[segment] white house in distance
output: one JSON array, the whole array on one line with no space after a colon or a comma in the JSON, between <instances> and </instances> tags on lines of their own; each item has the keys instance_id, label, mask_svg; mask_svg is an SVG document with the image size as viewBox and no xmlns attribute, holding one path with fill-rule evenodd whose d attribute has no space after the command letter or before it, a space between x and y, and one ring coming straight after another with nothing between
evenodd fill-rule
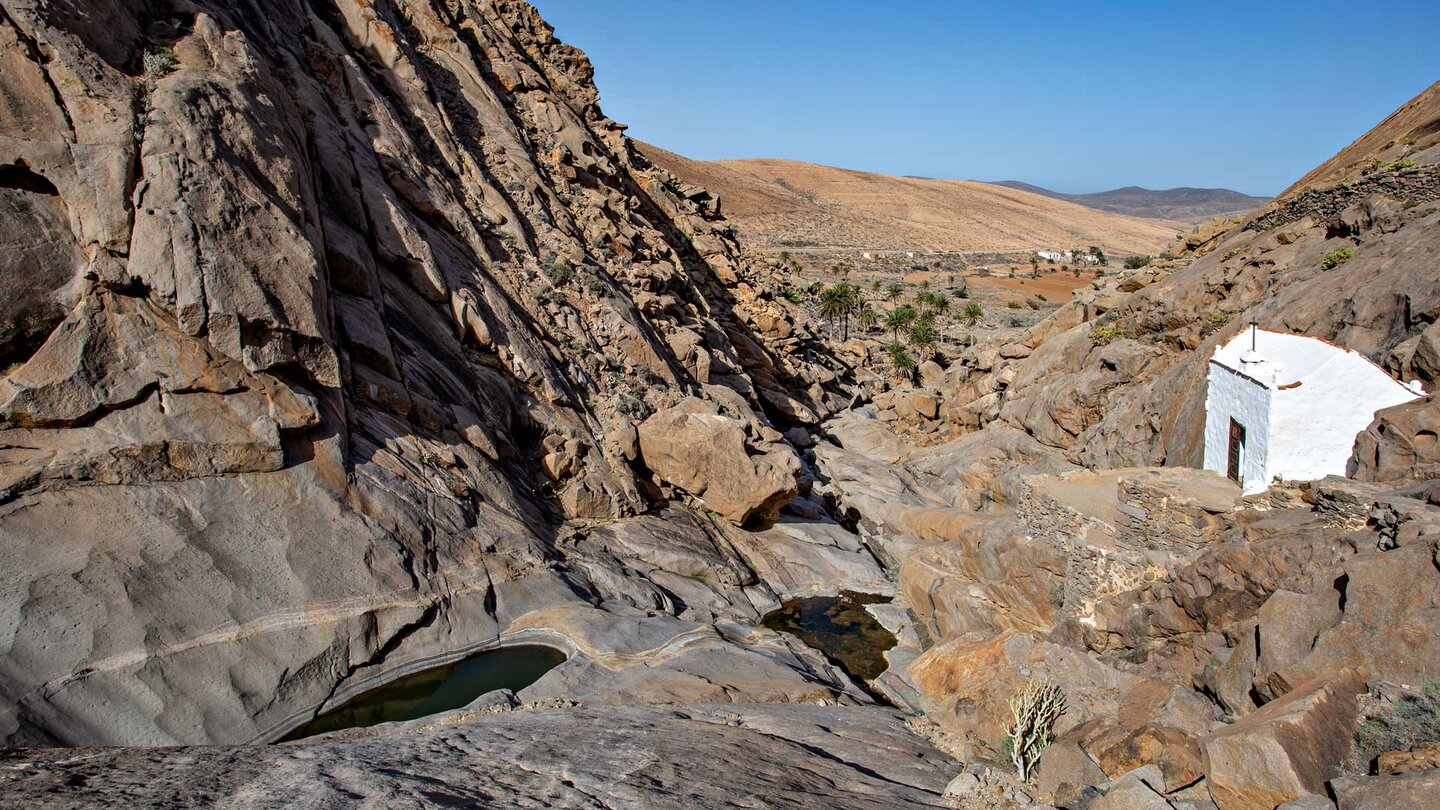
<instances>
[{"instance_id":1,"label":"white house in distance","mask_svg":"<svg viewBox=\"0 0 1440 810\"><path fill-rule=\"evenodd\" d=\"M1240 483L1247 495L1265 490L1274 479L1313 480L1332 474L1344 475L1357 434L1371 423L1376 411L1416 399L1423 394L1419 383L1401 384L1361 354L1315 338L1260 329L1253 326L1217 349L1209 364L1205 435L1204 469L1217 471Z\"/></svg>"}]
</instances>

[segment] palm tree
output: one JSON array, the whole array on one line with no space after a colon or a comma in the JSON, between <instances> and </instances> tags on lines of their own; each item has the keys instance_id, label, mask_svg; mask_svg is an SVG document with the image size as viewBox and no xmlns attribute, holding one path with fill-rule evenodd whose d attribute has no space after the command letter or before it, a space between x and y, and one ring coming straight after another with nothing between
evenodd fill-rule
<instances>
[{"instance_id":1,"label":"palm tree","mask_svg":"<svg viewBox=\"0 0 1440 810\"><path fill-rule=\"evenodd\" d=\"M971 302L963 309L961 319L965 324L973 326L983 320L984 314L983 308L977 303Z\"/></svg>"},{"instance_id":2,"label":"palm tree","mask_svg":"<svg viewBox=\"0 0 1440 810\"><path fill-rule=\"evenodd\" d=\"M919 286L922 291L928 291L930 287L930 281L927 279L921 281Z\"/></svg>"},{"instance_id":3,"label":"palm tree","mask_svg":"<svg viewBox=\"0 0 1440 810\"><path fill-rule=\"evenodd\" d=\"M898 379L909 379L917 365L915 360L906 350L903 344L895 340L885 346L888 361L893 375Z\"/></svg>"},{"instance_id":4,"label":"palm tree","mask_svg":"<svg viewBox=\"0 0 1440 810\"><path fill-rule=\"evenodd\" d=\"M836 285L824 289L819 296L817 311L820 317L829 322L841 319L846 315L847 305L842 285Z\"/></svg>"},{"instance_id":5,"label":"palm tree","mask_svg":"<svg viewBox=\"0 0 1440 810\"><path fill-rule=\"evenodd\" d=\"M904 288L902 284L893 282L886 287L885 296L886 300L893 303L899 300L904 295Z\"/></svg>"},{"instance_id":6,"label":"palm tree","mask_svg":"<svg viewBox=\"0 0 1440 810\"><path fill-rule=\"evenodd\" d=\"M879 315L869 304L863 306L857 314L857 320L867 331L874 328L879 323Z\"/></svg>"},{"instance_id":7,"label":"palm tree","mask_svg":"<svg viewBox=\"0 0 1440 810\"><path fill-rule=\"evenodd\" d=\"M879 278L872 281L871 286L872 291L878 293L882 290L882 282Z\"/></svg>"},{"instance_id":8,"label":"palm tree","mask_svg":"<svg viewBox=\"0 0 1440 810\"><path fill-rule=\"evenodd\" d=\"M930 311L938 316L942 316L949 311L951 304L951 299L943 295L933 295L930 305Z\"/></svg>"},{"instance_id":9,"label":"palm tree","mask_svg":"<svg viewBox=\"0 0 1440 810\"><path fill-rule=\"evenodd\" d=\"M933 355L936 344L939 338L938 334L929 322L922 321L915 324L909 332L909 343L921 356L926 357Z\"/></svg>"},{"instance_id":10,"label":"palm tree","mask_svg":"<svg viewBox=\"0 0 1440 810\"><path fill-rule=\"evenodd\" d=\"M918 313L915 308L907 304L897 307L890 311L885 320L885 326L892 332L892 336L897 340L900 332L908 329L916 320Z\"/></svg>"}]
</instances>

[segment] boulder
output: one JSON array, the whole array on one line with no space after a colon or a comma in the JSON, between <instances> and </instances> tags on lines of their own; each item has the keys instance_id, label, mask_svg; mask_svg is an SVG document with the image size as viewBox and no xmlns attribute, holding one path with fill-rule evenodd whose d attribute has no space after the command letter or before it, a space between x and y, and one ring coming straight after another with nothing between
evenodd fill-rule
<instances>
[{"instance_id":1,"label":"boulder","mask_svg":"<svg viewBox=\"0 0 1440 810\"><path fill-rule=\"evenodd\" d=\"M938 417L940 402L940 397L930 391L904 391L895 397L895 409L901 418L913 421L921 419L928 420L933 420Z\"/></svg>"},{"instance_id":2,"label":"boulder","mask_svg":"<svg viewBox=\"0 0 1440 810\"><path fill-rule=\"evenodd\" d=\"M1406 810L1437 807L1440 797L1440 768L1423 771L1394 775L1360 776L1335 779L1331 785L1340 810Z\"/></svg>"},{"instance_id":3,"label":"boulder","mask_svg":"<svg viewBox=\"0 0 1440 810\"><path fill-rule=\"evenodd\" d=\"M1440 398L1433 394L1422 399L1384 409L1376 413L1375 421L1357 436L1350 466L1352 476L1363 481L1391 481L1409 478L1435 477L1440 474L1440 408Z\"/></svg>"},{"instance_id":4,"label":"boulder","mask_svg":"<svg viewBox=\"0 0 1440 810\"><path fill-rule=\"evenodd\" d=\"M1084 786L1102 784L1108 780L1105 774L1091 757L1087 754L1074 741L1057 741L1046 747L1042 755L1037 774L1037 790L1042 799L1062 803L1062 797L1068 797Z\"/></svg>"},{"instance_id":5,"label":"boulder","mask_svg":"<svg viewBox=\"0 0 1440 810\"><path fill-rule=\"evenodd\" d=\"M945 369L933 360L925 360L918 369L921 385L928 389L943 390L945 385Z\"/></svg>"},{"instance_id":6,"label":"boulder","mask_svg":"<svg viewBox=\"0 0 1440 810\"><path fill-rule=\"evenodd\" d=\"M1087 810L1171 810L1171 805L1163 796L1141 778L1133 776L1128 776L1119 780L1102 796L1090 802Z\"/></svg>"},{"instance_id":7,"label":"boulder","mask_svg":"<svg viewBox=\"0 0 1440 810\"><path fill-rule=\"evenodd\" d=\"M1345 670L1331 676L1316 679L1211 735L1204 743L1206 774L1211 793L1222 810L1270 810L1279 804L1311 794L1324 795L1326 781L1337 775L1348 752L1358 716L1357 695L1365 690L1365 680L1357 670Z\"/></svg>"},{"instance_id":8,"label":"boulder","mask_svg":"<svg viewBox=\"0 0 1440 810\"><path fill-rule=\"evenodd\" d=\"M637 427L640 455L644 464L662 480L703 500L707 508L736 524L773 521L779 510L798 493L798 479L803 467L792 449L780 443L757 447L748 442L743 421L721 415L715 405L692 397L647 419Z\"/></svg>"}]
</instances>

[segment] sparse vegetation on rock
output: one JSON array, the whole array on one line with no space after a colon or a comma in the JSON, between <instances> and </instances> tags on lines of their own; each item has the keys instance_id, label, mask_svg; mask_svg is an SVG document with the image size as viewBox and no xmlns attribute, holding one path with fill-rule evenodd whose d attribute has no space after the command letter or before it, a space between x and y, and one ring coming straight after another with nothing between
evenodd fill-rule
<instances>
[{"instance_id":1,"label":"sparse vegetation on rock","mask_svg":"<svg viewBox=\"0 0 1440 810\"><path fill-rule=\"evenodd\" d=\"M1326 270L1330 270L1351 259L1356 253L1356 249L1347 247L1334 250L1326 254L1323 258L1321 264L1322 268Z\"/></svg>"},{"instance_id":2,"label":"sparse vegetation on rock","mask_svg":"<svg viewBox=\"0 0 1440 810\"><path fill-rule=\"evenodd\" d=\"M1440 743L1440 679L1425 684L1417 691L1403 694L1384 701L1379 711L1370 715L1360 724L1355 733L1356 754L1362 766L1373 771L1380 756L1388 752L1405 752L1417 745L1427 743Z\"/></svg>"},{"instance_id":3,"label":"sparse vegetation on rock","mask_svg":"<svg viewBox=\"0 0 1440 810\"><path fill-rule=\"evenodd\" d=\"M1020 780L1025 781L1029 779L1035 766L1039 763L1046 747L1053 741L1055 724L1067 708L1067 697L1058 686L1042 680L1033 680L1020 692L1011 697L1008 704L1013 718L1006 737L1006 748Z\"/></svg>"},{"instance_id":4,"label":"sparse vegetation on rock","mask_svg":"<svg viewBox=\"0 0 1440 810\"><path fill-rule=\"evenodd\" d=\"M1091 330L1089 338L1092 345L1097 346L1103 346L1107 345L1115 340L1128 336L1127 329L1117 325L1098 325Z\"/></svg>"}]
</instances>

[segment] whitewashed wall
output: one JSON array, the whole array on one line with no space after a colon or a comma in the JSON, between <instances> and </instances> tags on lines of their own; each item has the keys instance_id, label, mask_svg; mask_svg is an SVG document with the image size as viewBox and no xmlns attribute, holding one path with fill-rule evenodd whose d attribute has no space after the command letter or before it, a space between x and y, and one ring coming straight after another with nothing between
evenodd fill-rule
<instances>
[{"instance_id":1,"label":"whitewashed wall","mask_svg":"<svg viewBox=\"0 0 1440 810\"><path fill-rule=\"evenodd\" d=\"M1411 401L1418 397L1357 353L1337 353L1322 366L1305 376L1298 387L1276 390L1272 393L1268 474L1290 480L1313 480L1329 475L1344 475L1357 435L1371 423L1377 410Z\"/></svg>"},{"instance_id":2,"label":"whitewashed wall","mask_svg":"<svg viewBox=\"0 0 1440 810\"><path fill-rule=\"evenodd\" d=\"M1270 444L1271 390L1212 361L1209 365L1209 380L1206 407L1205 450L1204 469L1227 473L1229 420L1233 418L1245 427L1247 432L1245 448L1241 457L1241 472L1243 488L1246 494L1262 491L1270 485L1265 464Z\"/></svg>"}]
</instances>

